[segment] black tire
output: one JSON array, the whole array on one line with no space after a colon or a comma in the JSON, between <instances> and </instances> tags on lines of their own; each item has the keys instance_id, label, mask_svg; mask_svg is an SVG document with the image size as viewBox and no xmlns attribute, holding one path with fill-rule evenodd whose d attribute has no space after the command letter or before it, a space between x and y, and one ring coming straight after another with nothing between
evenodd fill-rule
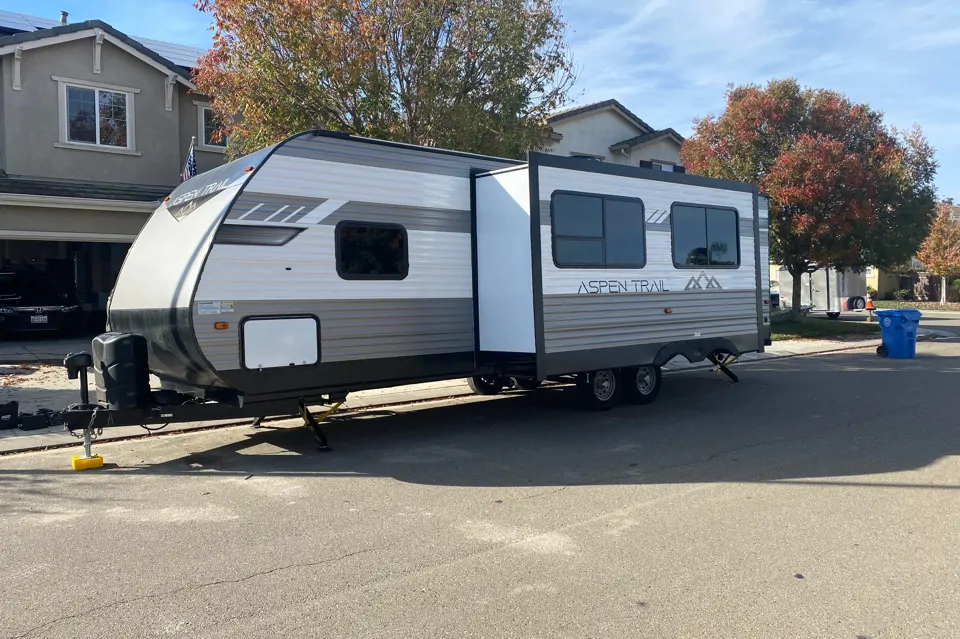
<instances>
[{"instance_id":1,"label":"black tire","mask_svg":"<svg viewBox=\"0 0 960 639\"><path fill-rule=\"evenodd\" d=\"M482 395L495 395L501 393L506 384L504 378L494 375L492 376L475 376L467 379L468 385L475 394Z\"/></svg>"},{"instance_id":2,"label":"black tire","mask_svg":"<svg viewBox=\"0 0 960 639\"><path fill-rule=\"evenodd\" d=\"M829 319L834 319L834 320L839 318L841 314L840 312L827 312L826 314Z\"/></svg>"},{"instance_id":3,"label":"black tire","mask_svg":"<svg viewBox=\"0 0 960 639\"><path fill-rule=\"evenodd\" d=\"M849 307L855 310L864 310L866 307L866 300L862 297L853 297L848 304Z\"/></svg>"},{"instance_id":4,"label":"black tire","mask_svg":"<svg viewBox=\"0 0 960 639\"><path fill-rule=\"evenodd\" d=\"M877 355L882 358L887 358L889 354L888 349L883 345L881 345L877 347Z\"/></svg>"},{"instance_id":5,"label":"black tire","mask_svg":"<svg viewBox=\"0 0 960 639\"><path fill-rule=\"evenodd\" d=\"M651 403L656 400L662 386L662 372L660 367L655 365L646 365L644 366L631 368L623 370L622 379L626 398L630 403L642 405Z\"/></svg>"},{"instance_id":6,"label":"black tire","mask_svg":"<svg viewBox=\"0 0 960 639\"><path fill-rule=\"evenodd\" d=\"M605 369L585 374L579 388L584 402L588 408L595 410L608 410L619 403L622 393L622 377L617 370Z\"/></svg>"},{"instance_id":7,"label":"black tire","mask_svg":"<svg viewBox=\"0 0 960 639\"><path fill-rule=\"evenodd\" d=\"M538 388L542 383L542 381L531 378L515 377L512 378L513 384L517 389L528 391L532 391Z\"/></svg>"}]
</instances>

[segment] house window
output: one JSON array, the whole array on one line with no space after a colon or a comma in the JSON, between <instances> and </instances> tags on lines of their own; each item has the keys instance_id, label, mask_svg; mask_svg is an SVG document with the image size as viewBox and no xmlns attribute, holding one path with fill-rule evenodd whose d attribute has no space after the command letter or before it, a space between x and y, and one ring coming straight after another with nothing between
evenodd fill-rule
<instances>
[{"instance_id":1,"label":"house window","mask_svg":"<svg viewBox=\"0 0 960 639\"><path fill-rule=\"evenodd\" d=\"M227 142L225 136L219 133L222 127L221 121L218 115L214 109L210 107L201 107L201 118L202 138L204 146L225 147Z\"/></svg>"},{"instance_id":2,"label":"house window","mask_svg":"<svg viewBox=\"0 0 960 639\"><path fill-rule=\"evenodd\" d=\"M678 268L734 268L740 265L738 214L737 210L703 206L674 204L671 209L671 216L674 266Z\"/></svg>"},{"instance_id":3,"label":"house window","mask_svg":"<svg viewBox=\"0 0 960 639\"><path fill-rule=\"evenodd\" d=\"M406 230L401 225L346 221L337 224L335 231L337 272L342 279L402 280L407 276L409 268L407 240Z\"/></svg>"},{"instance_id":4,"label":"house window","mask_svg":"<svg viewBox=\"0 0 960 639\"><path fill-rule=\"evenodd\" d=\"M551 200L551 209L554 264L559 268L643 268L645 264L644 217L643 203L640 199L577 193L555 192Z\"/></svg>"},{"instance_id":5,"label":"house window","mask_svg":"<svg viewBox=\"0 0 960 639\"><path fill-rule=\"evenodd\" d=\"M669 172L673 172L675 167L671 164L664 163L658 162L652 162L652 169L657 170Z\"/></svg>"},{"instance_id":6,"label":"house window","mask_svg":"<svg viewBox=\"0 0 960 639\"><path fill-rule=\"evenodd\" d=\"M101 89L67 85L65 89L66 99L66 138L68 142L120 148L131 148L131 144L128 118L129 94L123 92Z\"/></svg>"}]
</instances>

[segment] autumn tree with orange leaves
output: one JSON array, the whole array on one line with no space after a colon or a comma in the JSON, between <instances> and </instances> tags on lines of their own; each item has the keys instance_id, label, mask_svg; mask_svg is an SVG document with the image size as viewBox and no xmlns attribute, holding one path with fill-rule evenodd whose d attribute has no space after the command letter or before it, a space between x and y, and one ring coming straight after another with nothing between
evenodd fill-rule
<instances>
[{"instance_id":1,"label":"autumn tree with orange leaves","mask_svg":"<svg viewBox=\"0 0 960 639\"><path fill-rule=\"evenodd\" d=\"M756 85L731 86L726 93L726 108L719 117L709 116L695 121L695 130L680 152L689 173L754 183L770 197L770 261L784 265L793 278L792 318L800 319L800 276L828 266L859 270L868 266L887 267L911 259L930 229L935 209L935 190L933 184L937 166L933 151L918 128L904 133L885 126L881 114L834 91L801 87L794 79L770 81L764 88Z\"/></svg>"},{"instance_id":2,"label":"autumn tree with orange leaves","mask_svg":"<svg viewBox=\"0 0 960 639\"><path fill-rule=\"evenodd\" d=\"M229 152L233 157L256 150L303 130L322 128L376 138L510 157L523 157L528 149L543 146L542 125L548 114L564 104L575 79L570 54L564 39L565 27L555 0L197 0L195 7L213 16L213 47L200 61L194 78L199 90L210 97L217 111L227 116L222 133L230 136Z\"/></svg>"},{"instance_id":3,"label":"autumn tree with orange leaves","mask_svg":"<svg viewBox=\"0 0 960 639\"><path fill-rule=\"evenodd\" d=\"M928 272L941 278L941 304L945 304L947 300L947 276L960 273L960 225L950 217L950 207L948 202L941 202L937 208L937 215L930 229L930 233L921 245L917 258L924 266Z\"/></svg>"}]
</instances>

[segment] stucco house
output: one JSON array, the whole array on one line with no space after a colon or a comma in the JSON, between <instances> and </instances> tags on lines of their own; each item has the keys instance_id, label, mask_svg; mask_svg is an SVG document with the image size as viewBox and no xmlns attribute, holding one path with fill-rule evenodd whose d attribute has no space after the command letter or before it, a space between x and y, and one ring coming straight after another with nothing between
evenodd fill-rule
<instances>
[{"instance_id":1,"label":"stucco house","mask_svg":"<svg viewBox=\"0 0 960 639\"><path fill-rule=\"evenodd\" d=\"M0 261L6 270L20 268L51 273L59 282L72 280L80 304L94 320L104 315L105 304L128 248L151 213L178 184L193 136L197 137L195 156L198 173L223 164L225 143L217 137L215 116L205 97L196 93L190 74L202 50L128 35L99 20L68 23L65 11L58 21L0 10Z\"/></svg>"},{"instance_id":2,"label":"stucco house","mask_svg":"<svg viewBox=\"0 0 960 639\"><path fill-rule=\"evenodd\" d=\"M679 153L685 138L671 128L655 129L636 115L615 99L610 99L557 112L547 119L547 152L562 155L637 166L644 162L664 171L684 171Z\"/></svg>"}]
</instances>

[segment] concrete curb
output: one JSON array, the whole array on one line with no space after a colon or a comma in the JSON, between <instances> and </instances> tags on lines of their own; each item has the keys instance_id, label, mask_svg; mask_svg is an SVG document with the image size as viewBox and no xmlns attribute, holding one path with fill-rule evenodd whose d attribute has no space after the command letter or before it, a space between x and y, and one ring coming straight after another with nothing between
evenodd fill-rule
<instances>
[{"instance_id":1,"label":"concrete curb","mask_svg":"<svg viewBox=\"0 0 960 639\"><path fill-rule=\"evenodd\" d=\"M338 415L351 415L384 408L405 406L474 396L464 383L461 388L449 385L432 396L429 391L409 392L410 398L380 403L375 402L338 411ZM197 422L153 433L149 433L136 426L124 427L118 430L132 429L129 434L119 434L113 437L101 437L97 442L117 442L160 437L232 427L244 426L252 423L251 418L213 423ZM818 355L871 348L875 348L876 341L871 339L809 352L788 352L773 354L764 353L761 358L737 361L736 366L767 362L775 360ZM25 447L0 450L0 457L17 454L77 447L83 445L79 439L70 438L70 440L45 443L35 442L24 442ZM669 375L712 368L713 364L705 362L694 364L687 364L677 368L664 368L664 374ZM11 439L14 441L21 438L43 437L48 440L70 437L66 430L34 436L26 435ZM265 422L288 420L292 417L283 417L274 419L269 419Z\"/></svg>"}]
</instances>

